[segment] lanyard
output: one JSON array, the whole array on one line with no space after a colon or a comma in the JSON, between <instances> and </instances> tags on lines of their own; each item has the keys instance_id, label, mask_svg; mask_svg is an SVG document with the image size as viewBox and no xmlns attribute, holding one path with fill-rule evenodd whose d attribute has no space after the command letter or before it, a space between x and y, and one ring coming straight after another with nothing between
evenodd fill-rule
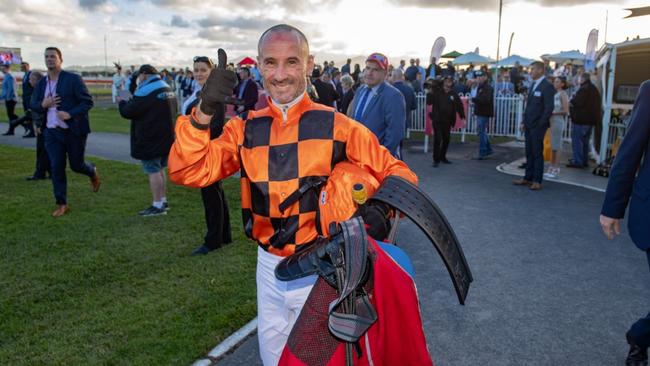
<instances>
[{"instance_id":1,"label":"lanyard","mask_svg":"<svg viewBox=\"0 0 650 366\"><path fill-rule=\"evenodd\" d=\"M53 97L56 91L56 88L54 88L51 86L49 76L46 76L46 97ZM58 79L57 80L58 82Z\"/></svg>"}]
</instances>

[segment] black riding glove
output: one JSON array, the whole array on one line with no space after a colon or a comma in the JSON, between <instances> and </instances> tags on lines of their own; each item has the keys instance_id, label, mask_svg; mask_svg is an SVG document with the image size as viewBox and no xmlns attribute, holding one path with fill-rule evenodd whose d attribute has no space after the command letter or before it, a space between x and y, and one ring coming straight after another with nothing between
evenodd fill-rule
<instances>
[{"instance_id":1,"label":"black riding glove","mask_svg":"<svg viewBox=\"0 0 650 366\"><path fill-rule=\"evenodd\" d=\"M226 69L214 68L211 71L201 91L201 97L200 110L205 114L210 116L215 114L219 104L224 104L228 98L232 97L233 90L237 85L237 77L234 72Z\"/></svg>"},{"instance_id":2,"label":"black riding glove","mask_svg":"<svg viewBox=\"0 0 650 366\"><path fill-rule=\"evenodd\" d=\"M377 240L383 240L388 236L391 227L390 220L390 210L389 206L381 202L374 201L371 201L359 206L355 216L361 216L366 224L366 231L371 237Z\"/></svg>"}]
</instances>

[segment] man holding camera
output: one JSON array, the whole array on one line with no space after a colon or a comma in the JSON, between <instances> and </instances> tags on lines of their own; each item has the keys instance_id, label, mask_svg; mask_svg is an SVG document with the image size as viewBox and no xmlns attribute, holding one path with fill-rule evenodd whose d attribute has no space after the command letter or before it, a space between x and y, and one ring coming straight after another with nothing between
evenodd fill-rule
<instances>
[{"instance_id":1,"label":"man holding camera","mask_svg":"<svg viewBox=\"0 0 650 366\"><path fill-rule=\"evenodd\" d=\"M432 111L430 115L432 121L434 133L433 148L433 167L438 167L440 162L447 164L451 164L446 155L450 140L450 131L455 123L457 114L464 120L466 118L463 106L459 96L455 93L453 88L454 82L452 76L446 76L440 81L439 79L433 80L428 84L430 86L427 91L427 104L432 106Z\"/></svg>"}]
</instances>

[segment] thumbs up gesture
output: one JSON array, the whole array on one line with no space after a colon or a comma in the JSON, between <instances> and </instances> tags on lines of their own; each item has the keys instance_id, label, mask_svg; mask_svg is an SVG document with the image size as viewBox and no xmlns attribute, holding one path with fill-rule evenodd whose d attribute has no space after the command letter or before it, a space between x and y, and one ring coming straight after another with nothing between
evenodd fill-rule
<instances>
[{"instance_id":1,"label":"thumbs up gesture","mask_svg":"<svg viewBox=\"0 0 650 366\"><path fill-rule=\"evenodd\" d=\"M237 77L234 72L226 69L227 57L224 49L218 49L218 66L211 71L201 91L201 95L200 109L203 114L210 116L214 115L220 104L229 103L232 99L233 90L237 84Z\"/></svg>"}]
</instances>

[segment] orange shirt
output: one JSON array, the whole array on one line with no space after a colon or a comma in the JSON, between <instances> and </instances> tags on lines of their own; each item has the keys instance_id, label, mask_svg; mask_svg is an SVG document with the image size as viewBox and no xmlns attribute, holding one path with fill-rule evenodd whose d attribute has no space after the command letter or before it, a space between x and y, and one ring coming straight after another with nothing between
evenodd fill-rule
<instances>
[{"instance_id":1,"label":"orange shirt","mask_svg":"<svg viewBox=\"0 0 650 366\"><path fill-rule=\"evenodd\" d=\"M417 177L403 162L396 159L380 144L374 134L364 126L329 107L315 103L305 93L300 101L283 112L269 100L269 107L256 111L250 111L245 121L236 116L226 124L220 137L210 141L209 130L201 130L191 125L189 116L179 116L176 126L176 140L169 154L169 176L175 183L193 187L205 187L240 170L241 178L242 217L246 234L265 249L276 255L285 256L292 254L296 246L313 241L318 236L316 218L318 199L316 192L303 195L300 200L281 212L278 205L308 180L328 177L333 167L340 161L349 161L369 172L380 182L389 175L398 175L417 185Z\"/></svg>"}]
</instances>

